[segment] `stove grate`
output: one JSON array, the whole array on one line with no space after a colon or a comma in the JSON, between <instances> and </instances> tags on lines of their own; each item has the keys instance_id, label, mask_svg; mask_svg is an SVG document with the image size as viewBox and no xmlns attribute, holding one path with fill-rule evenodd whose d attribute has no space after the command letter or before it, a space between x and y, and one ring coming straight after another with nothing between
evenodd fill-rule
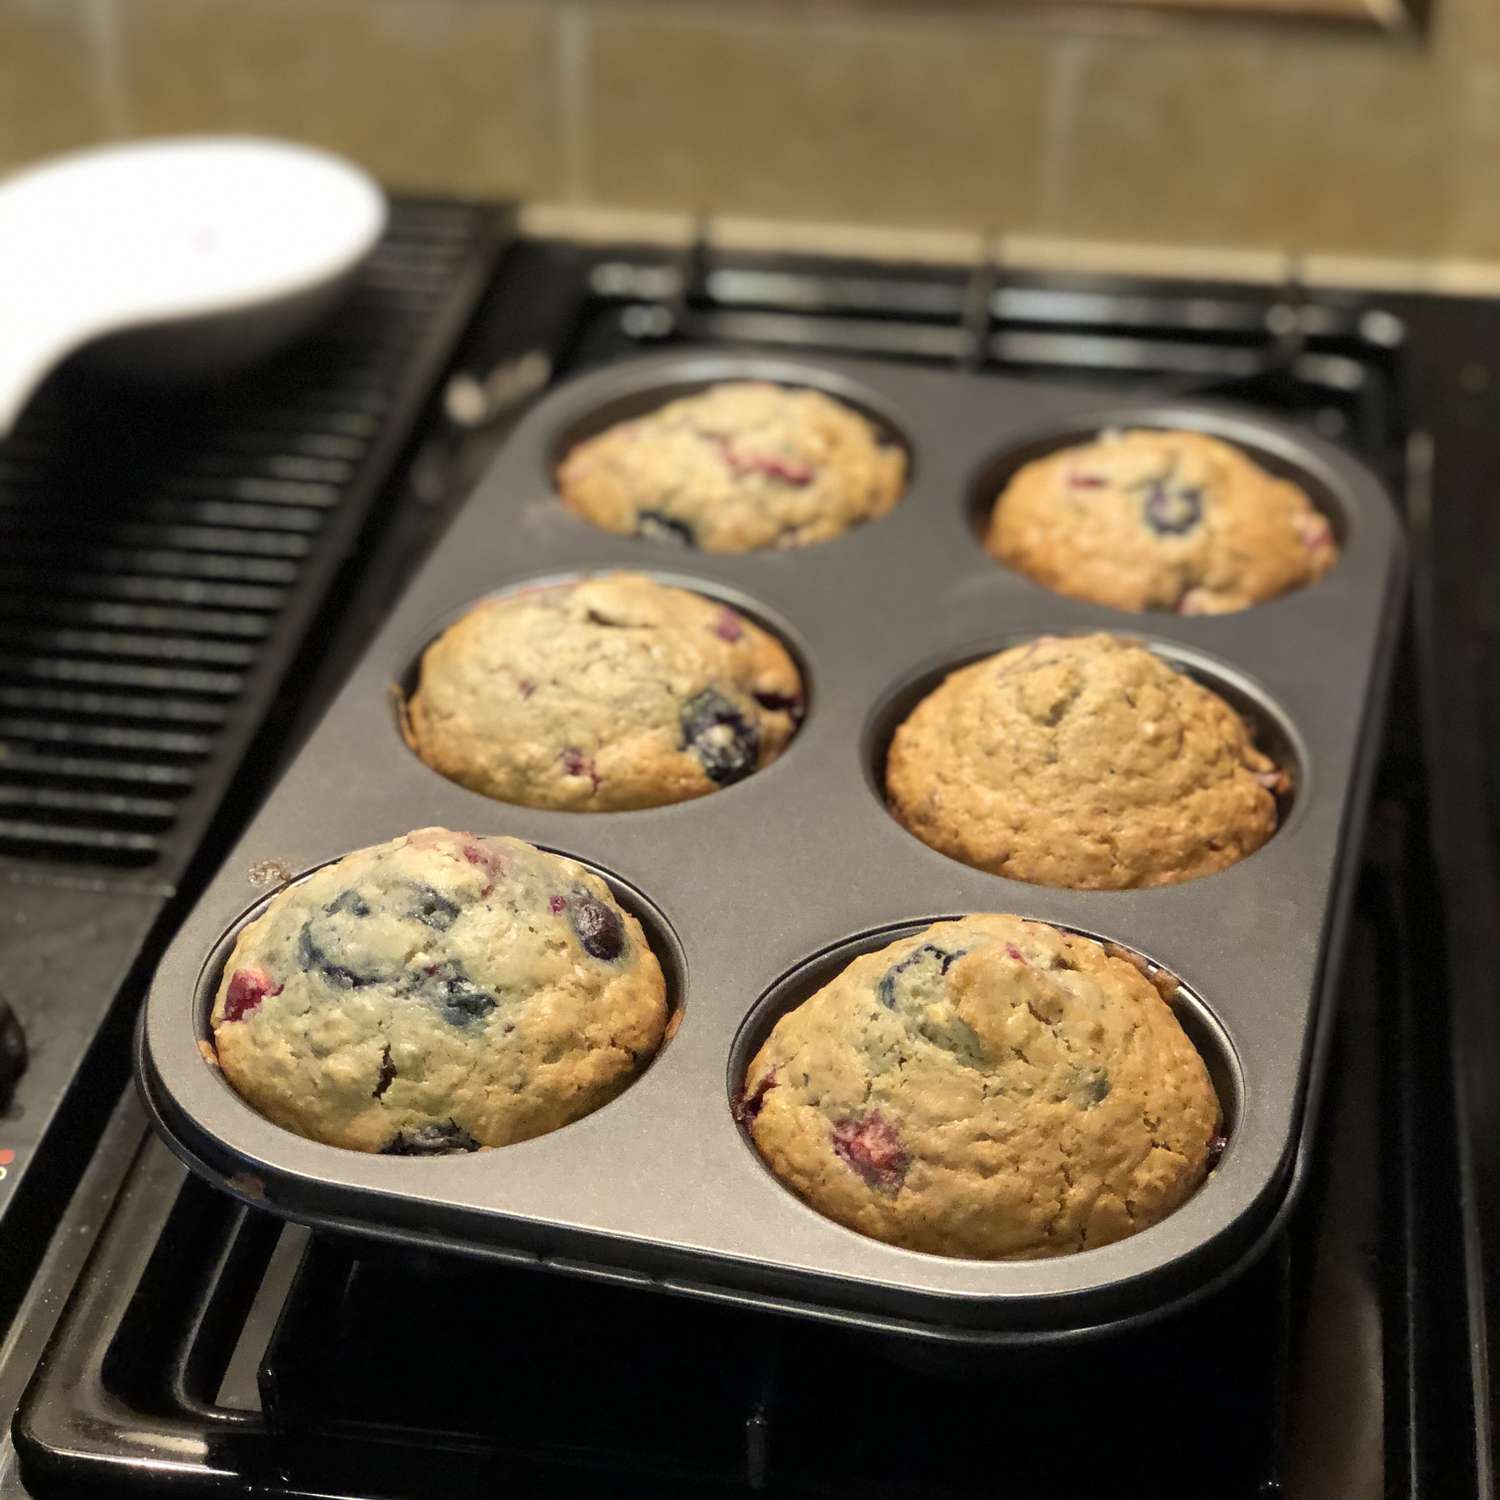
<instances>
[{"instance_id":1,"label":"stove grate","mask_svg":"<svg viewBox=\"0 0 1500 1500\"><path fill-rule=\"evenodd\" d=\"M28 878L78 867L168 886L195 846L315 605L430 389L436 364L492 267L500 217L489 208L411 200L394 204L389 230L341 308L297 348L258 370L206 390L142 392L70 366L48 383L0 454L0 870L24 870Z\"/></svg>"}]
</instances>

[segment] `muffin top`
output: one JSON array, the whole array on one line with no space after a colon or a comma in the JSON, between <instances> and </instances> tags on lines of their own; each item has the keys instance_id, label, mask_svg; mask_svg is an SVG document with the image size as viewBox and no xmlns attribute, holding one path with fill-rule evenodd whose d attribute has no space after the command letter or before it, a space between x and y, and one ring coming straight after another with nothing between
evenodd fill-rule
<instances>
[{"instance_id":1,"label":"muffin top","mask_svg":"<svg viewBox=\"0 0 1500 1500\"><path fill-rule=\"evenodd\" d=\"M796 665L778 640L726 605L634 574L620 573L508 596L478 606L443 634L424 654L418 687L405 708L405 731L413 751L440 773L491 798L536 807L596 812L647 807L699 797L741 779L774 760L785 747L802 712L802 686Z\"/></svg>"},{"instance_id":2,"label":"muffin top","mask_svg":"<svg viewBox=\"0 0 1500 1500\"><path fill-rule=\"evenodd\" d=\"M995 502L985 542L991 555L1058 593L1126 610L1171 610L1186 614L1224 613L1243 609L1319 579L1332 568L1339 554L1331 526L1298 486L1269 474L1238 449L1204 433L1138 430L1102 433L1095 441L1056 452L1020 468Z\"/></svg>"},{"instance_id":3,"label":"muffin top","mask_svg":"<svg viewBox=\"0 0 1500 1500\"><path fill-rule=\"evenodd\" d=\"M1116 889L1175 883L1220 870L1262 846L1276 829L1276 792L1286 786L1285 776L1253 745L1245 721L1217 695L1129 640L1102 635L1066 638L1044 637L959 669L921 702L895 733L887 761L886 786L893 813L917 838L965 863L1013 879L1060 887Z\"/></svg>"},{"instance_id":4,"label":"muffin top","mask_svg":"<svg viewBox=\"0 0 1500 1500\"><path fill-rule=\"evenodd\" d=\"M1039 1258L1101 1246L1146 1228L1176 1208L1204 1179L1221 1144L1219 1103L1201 1058L1156 988L1133 962L1093 941L1010 915L977 915L941 922L859 959L779 1022L750 1065L737 1112L771 1171L817 1210L861 1233L913 1249L974 1258Z\"/></svg>"},{"instance_id":5,"label":"muffin top","mask_svg":"<svg viewBox=\"0 0 1500 1500\"><path fill-rule=\"evenodd\" d=\"M819 392L760 382L732 382L674 401L642 417L617 424L569 451L557 473L560 495L567 506L602 530L680 542L718 553L797 547L831 539L857 523L884 515L898 502L905 481L905 455L899 447L883 443L879 429L853 409Z\"/></svg>"},{"instance_id":6,"label":"muffin top","mask_svg":"<svg viewBox=\"0 0 1500 1500\"><path fill-rule=\"evenodd\" d=\"M606 884L579 864L510 838L485 838L429 827L347 856L283 890L238 936L210 1017L222 1073L247 1102L278 1125L312 1139L363 1151L425 1155L503 1145L548 1132L595 1109L619 1091L661 1045L666 1019L665 979L636 919L620 908Z\"/></svg>"}]
</instances>

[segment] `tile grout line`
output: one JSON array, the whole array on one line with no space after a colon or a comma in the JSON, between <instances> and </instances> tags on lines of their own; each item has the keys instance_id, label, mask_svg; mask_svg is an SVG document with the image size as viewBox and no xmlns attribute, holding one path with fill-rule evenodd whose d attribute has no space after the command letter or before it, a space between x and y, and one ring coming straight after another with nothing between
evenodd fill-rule
<instances>
[{"instance_id":1,"label":"tile grout line","mask_svg":"<svg viewBox=\"0 0 1500 1500\"><path fill-rule=\"evenodd\" d=\"M708 222L708 242L717 247L755 252L786 251L847 257L970 266L984 255L1016 270L1166 278L1182 281L1239 281L1274 286L1294 277L1310 288L1500 297L1500 260L1446 256L1426 260L1373 257L1310 249L1293 252L1285 248L1100 240L1069 236L935 229L909 225L810 221L794 218L745 218L715 215ZM534 199L523 205L523 226L528 233L601 245L625 239L679 247L690 244L700 225L687 211L645 210Z\"/></svg>"},{"instance_id":2,"label":"tile grout line","mask_svg":"<svg viewBox=\"0 0 1500 1500\"><path fill-rule=\"evenodd\" d=\"M565 202L586 203L591 197L589 150L591 116L589 84L589 18L581 5L567 4L559 7L554 23L557 74L555 102L561 117L558 123L560 158L561 193Z\"/></svg>"},{"instance_id":3,"label":"tile grout line","mask_svg":"<svg viewBox=\"0 0 1500 1500\"><path fill-rule=\"evenodd\" d=\"M1044 107L1039 214L1042 225L1052 228L1062 221L1070 187L1072 147L1082 82L1092 49L1091 41L1087 37L1066 38L1059 47L1050 72Z\"/></svg>"},{"instance_id":4,"label":"tile grout line","mask_svg":"<svg viewBox=\"0 0 1500 1500\"><path fill-rule=\"evenodd\" d=\"M93 86L105 137L117 140L129 135L129 110L123 34L117 0L86 0L85 21L89 45Z\"/></svg>"}]
</instances>

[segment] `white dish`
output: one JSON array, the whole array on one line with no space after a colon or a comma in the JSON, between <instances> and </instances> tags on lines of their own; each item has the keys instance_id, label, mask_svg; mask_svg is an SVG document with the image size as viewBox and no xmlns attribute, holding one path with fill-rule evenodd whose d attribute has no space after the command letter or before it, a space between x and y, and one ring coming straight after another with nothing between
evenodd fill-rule
<instances>
[{"instance_id":1,"label":"white dish","mask_svg":"<svg viewBox=\"0 0 1500 1500\"><path fill-rule=\"evenodd\" d=\"M89 345L91 354L131 373L172 377L205 374L246 364L295 337L329 307L378 240L386 222L385 196L366 172L324 152L284 142L229 137L168 139L80 152L23 171L0 183L0 439L7 433L36 387L61 360Z\"/></svg>"}]
</instances>

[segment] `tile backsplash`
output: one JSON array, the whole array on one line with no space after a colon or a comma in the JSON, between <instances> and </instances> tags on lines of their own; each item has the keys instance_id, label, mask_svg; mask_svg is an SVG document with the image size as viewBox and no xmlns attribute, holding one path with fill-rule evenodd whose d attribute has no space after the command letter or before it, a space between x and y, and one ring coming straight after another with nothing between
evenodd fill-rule
<instances>
[{"instance_id":1,"label":"tile backsplash","mask_svg":"<svg viewBox=\"0 0 1500 1500\"><path fill-rule=\"evenodd\" d=\"M264 131L323 144L361 160L390 184L614 209L665 210L1010 235L1412 259L1500 260L1500 0L1438 0L1432 33L1423 43L1288 26L1119 24L1068 28L1041 15L860 4L781 6L762 0L558 0L0 0L0 170L69 146L133 135L210 130Z\"/></svg>"}]
</instances>

